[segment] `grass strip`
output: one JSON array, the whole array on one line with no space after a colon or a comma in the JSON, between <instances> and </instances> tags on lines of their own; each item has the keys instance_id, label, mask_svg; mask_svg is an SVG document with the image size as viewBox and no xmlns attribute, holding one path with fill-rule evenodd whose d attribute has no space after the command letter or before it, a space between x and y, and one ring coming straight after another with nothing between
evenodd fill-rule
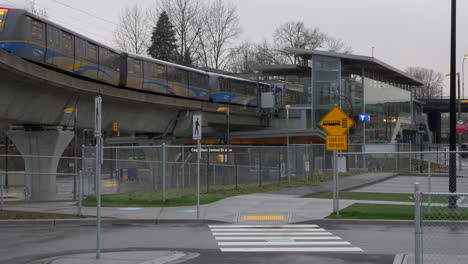
<instances>
[{"instance_id":1,"label":"grass strip","mask_svg":"<svg viewBox=\"0 0 468 264\"><path fill-rule=\"evenodd\" d=\"M392 193L370 192L339 192L339 199L346 200L357 200L380 201L384 201L407 202L413 202L413 194L409 193ZM322 192L324 193L313 194L304 196L304 198L329 199L333 199L333 192ZM447 202L448 198L441 196L431 196L431 203L443 203ZM424 195L423 202L428 202L429 197Z\"/></svg>"},{"instance_id":2,"label":"grass strip","mask_svg":"<svg viewBox=\"0 0 468 264\"><path fill-rule=\"evenodd\" d=\"M356 203L341 210L338 217L333 213L326 217L328 219L366 219L397 220L414 220L414 205L398 205L376 204L370 204ZM422 206L422 219L426 221L427 220L468 220L468 208L458 208L454 214L448 207L434 206L430 213L427 206Z\"/></svg>"},{"instance_id":3,"label":"grass strip","mask_svg":"<svg viewBox=\"0 0 468 264\"><path fill-rule=\"evenodd\" d=\"M196 188L186 188L185 190L177 189L170 189L166 190L166 201L162 202L162 193L160 190L140 191L118 194L109 194L101 196L101 200L102 206L115 207L131 206L156 207L165 206L169 207L174 206L190 206L196 204ZM259 186L259 184L239 184L237 190L235 185L229 185L205 186L201 186L200 201L201 204L206 204L218 201L229 197L246 194L268 192L295 187L317 185L321 183L320 179L327 181L331 180L332 175L327 173L322 175L314 175L308 179L304 178L291 181L290 185L283 179L281 183L275 182L266 182ZM96 206L96 198L92 196L83 199L83 205L88 206ZM349 175L349 176L357 174L357 172Z\"/></svg>"},{"instance_id":4,"label":"grass strip","mask_svg":"<svg viewBox=\"0 0 468 264\"><path fill-rule=\"evenodd\" d=\"M65 219L80 218L84 218L86 217L76 215L60 214L52 213L32 212L22 211L4 210L0 210L0 219L3 220L7 220L28 219Z\"/></svg>"}]
</instances>

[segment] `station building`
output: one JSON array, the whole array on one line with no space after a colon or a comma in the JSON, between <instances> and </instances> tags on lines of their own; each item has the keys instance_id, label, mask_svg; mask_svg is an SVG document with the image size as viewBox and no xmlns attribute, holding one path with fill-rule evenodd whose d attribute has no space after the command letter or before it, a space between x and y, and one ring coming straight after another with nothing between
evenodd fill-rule
<instances>
[{"instance_id":1,"label":"station building","mask_svg":"<svg viewBox=\"0 0 468 264\"><path fill-rule=\"evenodd\" d=\"M265 114L271 116L269 129L265 130L234 133L234 141L237 137L237 143L255 143L251 136L258 134L257 138L268 138L270 142L282 143L286 134L290 136L291 143L323 143L325 135L318 126L318 123L333 106L337 105L355 121L355 126L348 132L350 144L365 144L369 146L395 143L400 142L415 143L423 141L431 141L431 135L427 125L427 120L422 112L423 103L414 99L414 90L422 88L423 83L403 71L389 65L373 57L305 49L289 48L288 52L295 56L298 63L289 65L265 65L257 67L257 74L250 77L271 84L271 91L262 91L261 100L261 111ZM274 97L273 105L268 97ZM288 110L288 120L284 119ZM285 110L286 105L291 108Z\"/></svg>"}]
</instances>

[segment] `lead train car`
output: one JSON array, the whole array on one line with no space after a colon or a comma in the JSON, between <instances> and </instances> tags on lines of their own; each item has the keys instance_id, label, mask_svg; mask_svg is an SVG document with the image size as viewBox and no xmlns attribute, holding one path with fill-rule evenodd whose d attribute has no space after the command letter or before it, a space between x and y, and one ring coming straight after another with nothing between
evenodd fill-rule
<instances>
[{"instance_id":1,"label":"lead train car","mask_svg":"<svg viewBox=\"0 0 468 264\"><path fill-rule=\"evenodd\" d=\"M80 75L84 77L103 82L117 86L121 83L120 71L121 67L120 52L111 48L97 43L87 38L62 27L54 23L38 17L22 9L8 8L0 8L0 47L17 56L64 71Z\"/></svg>"},{"instance_id":2,"label":"lead train car","mask_svg":"<svg viewBox=\"0 0 468 264\"><path fill-rule=\"evenodd\" d=\"M159 60L125 53L108 47L24 10L12 7L0 8L0 47L17 56L56 69L116 86L175 96L222 103L256 106L260 88L269 85L225 75L207 73L203 71Z\"/></svg>"}]
</instances>

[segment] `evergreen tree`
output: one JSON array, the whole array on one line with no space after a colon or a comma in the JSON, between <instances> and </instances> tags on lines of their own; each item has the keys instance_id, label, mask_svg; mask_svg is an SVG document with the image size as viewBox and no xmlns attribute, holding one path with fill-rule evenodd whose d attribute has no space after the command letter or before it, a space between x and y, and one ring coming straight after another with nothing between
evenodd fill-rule
<instances>
[{"instance_id":1,"label":"evergreen tree","mask_svg":"<svg viewBox=\"0 0 468 264\"><path fill-rule=\"evenodd\" d=\"M148 49L148 53L154 58L166 61L173 62L177 62L178 58L177 51L177 47L175 35L175 32L171 23L168 15L166 11L163 11L160 15L157 24L153 29L151 41L151 45Z\"/></svg>"}]
</instances>

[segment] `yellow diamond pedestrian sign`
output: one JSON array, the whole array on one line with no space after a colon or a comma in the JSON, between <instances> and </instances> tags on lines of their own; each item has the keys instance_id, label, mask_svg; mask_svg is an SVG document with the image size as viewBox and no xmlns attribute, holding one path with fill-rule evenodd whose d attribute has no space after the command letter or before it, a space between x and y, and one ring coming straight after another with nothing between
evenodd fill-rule
<instances>
[{"instance_id":1,"label":"yellow diamond pedestrian sign","mask_svg":"<svg viewBox=\"0 0 468 264\"><path fill-rule=\"evenodd\" d=\"M319 126L330 135L342 135L348 131L354 124L353 120L337 106L334 106L323 118L319 123Z\"/></svg>"}]
</instances>

